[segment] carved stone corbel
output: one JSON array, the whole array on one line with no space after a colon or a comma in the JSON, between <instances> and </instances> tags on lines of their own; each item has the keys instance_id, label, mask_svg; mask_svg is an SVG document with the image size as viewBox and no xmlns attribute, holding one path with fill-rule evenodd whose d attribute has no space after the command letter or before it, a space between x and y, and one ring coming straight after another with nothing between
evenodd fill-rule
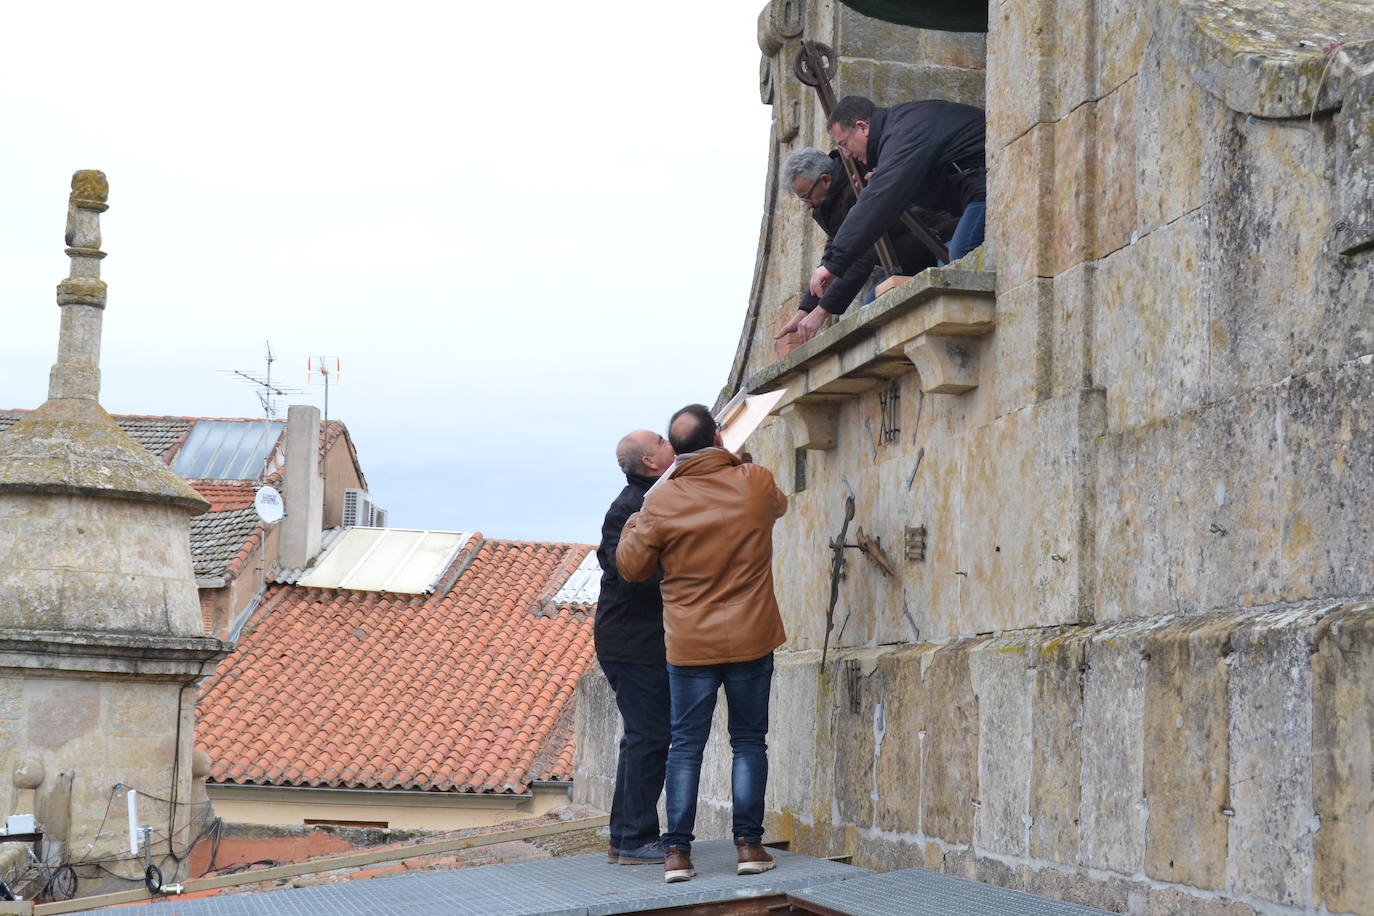
<instances>
[{"instance_id":1,"label":"carved stone corbel","mask_svg":"<svg viewBox=\"0 0 1374 916\"><path fill-rule=\"evenodd\" d=\"M904 345L904 353L917 368L921 390L926 393L957 394L969 391L978 386L978 360L975 341L969 337L923 334Z\"/></svg>"},{"instance_id":2,"label":"carved stone corbel","mask_svg":"<svg viewBox=\"0 0 1374 916\"><path fill-rule=\"evenodd\" d=\"M828 450L834 448L838 441L838 405L830 403L795 402L782 408L781 415L791 431L795 447L814 450Z\"/></svg>"}]
</instances>

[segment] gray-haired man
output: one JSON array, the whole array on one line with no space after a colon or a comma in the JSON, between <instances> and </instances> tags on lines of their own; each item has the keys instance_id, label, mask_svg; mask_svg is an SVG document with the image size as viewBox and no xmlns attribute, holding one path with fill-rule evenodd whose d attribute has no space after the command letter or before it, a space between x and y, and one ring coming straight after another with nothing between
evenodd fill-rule
<instances>
[{"instance_id":1,"label":"gray-haired man","mask_svg":"<svg viewBox=\"0 0 1374 916\"><path fill-rule=\"evenodd\" d=\"M793 152L783 165L782 185L797 196L830 241L857 200L844 170L839 150L828 154L814 147L804 147ZM798 310L776 336L780 338L796 330L804 341L815 335L828 316L842 314L867 281L878 261L875 251L871 247L836 279L821 297L805 290ZM886 230L902 275L913 275L935 264L935 256L898 221ZM822 261L830 256L830 244L828 240ZM925 214L926 225L939 214Z\"/></svg>"}]
</instances>

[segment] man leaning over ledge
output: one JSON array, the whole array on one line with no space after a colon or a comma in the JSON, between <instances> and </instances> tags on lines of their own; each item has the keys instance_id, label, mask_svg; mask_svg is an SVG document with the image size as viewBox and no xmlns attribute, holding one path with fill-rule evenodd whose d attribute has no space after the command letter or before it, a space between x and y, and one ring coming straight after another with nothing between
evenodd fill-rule
<instances>
[{"instance_id":1,"label":"man leaning over ledge","mask_svg":"<svg viewBox=\"0 0 1374 916\"><path fill-rule=\"evenodd\" d=\"M905 207L912 205L961 215L948 247L950 259L954 261L983 243L986 204L985 113L980 108L939 100L912 101L889 108L876 108L871 100L860 96L847 96L834 107L828 120L829 134L842 153L862 163L862 169L873 174L831 241L826 258L813 272L809 288L814 295L823 296L831 284L868 250Z\"/></svg>"},{"instance_id":2,"label":"man leaning over ledge","mask_svg":"<svg viewBox=\"0 0 1374 916\"><path fill-rule=\"evenodd\" d=\"M794 194L828 238L822 261L830 257L830 241L842 226L856 199L837 150L827 153L815 147L804 147L793 152L784 163L782 183L786 191ZM817 296L806 290L801 299L798 310L774 337L780 339L796 331L803 342L812 338L829 316L843 314L868 280L879 259L875 249L869 248L830 285L823 296ZM885 229L900 273L911 277L936 264L935 255L904 226L899 218ZM943 241L949 239L956 223L945 214L912 207L929 230Z\"/></svg>"},{"instance_id":3,"label":"man leaning over ledge","mask_svg":"<svg viewBox=\"0 0 1374 916\"><path fill-rule=\"evenodd\" d=\"M773 524L786 511L787 501L768 470L745 462L724 448L714 419L705 406L694 404L677 411L670 420L669 439L677 456L676 464L646 496L641 510L628 519L615 554L621 577L642 582L662 570L661 588L671 701L671 737L666 777L665 881L685 881L695 875L690 857L703 752L709 736L718 688L725 687L732 752L733 835L737 849L737 874L755 874L773 868L774 860L761 846L767 770L766 737L774 650L786 639L775 596L771 572Z\"/></svg>"}]
</instances>

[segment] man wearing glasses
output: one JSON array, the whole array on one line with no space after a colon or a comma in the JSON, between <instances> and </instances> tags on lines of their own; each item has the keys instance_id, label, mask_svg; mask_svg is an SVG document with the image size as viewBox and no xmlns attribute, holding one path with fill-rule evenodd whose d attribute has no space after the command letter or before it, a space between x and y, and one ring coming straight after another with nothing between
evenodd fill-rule
<instances>
[{"instance_id":1,"label":"man wearing glasses","mask_svg":"<svg viewBox=\"0 0 1374 916\"><path fill-rule=\"evenodd\" d=\"M873 175L828 246L826 256L811 276L809 290L819 297L860 258L909 204L961 214L948 248L951 261L983 244L986 190L984 111L980 108L938 100L909 102L889 108L877 108L871 100L860 96L847 96L834 107L828 120L828 132L842 154L864 164Z\"/></svg>"},{"instance_id":2,"label":"man wearing glasses","mask_svg":"<svg viewBox=\"0 0 1374 916\"><path fill-rule=\"evenodd\" d=\"M829 239L833 239L855 202L855 195L847 177L838 150L828 154L814 147L804 147L792 153L784 163L782 181L784 187L794 193ZM868 280L878 262L876 251L870 247L820 296L805 290L797 311L774 337L780 339L795 331L803 341L810 340L829 316L844 313L856 295ZM912 276L937 263L932 252L897 220L886 229L901 275ZM946 215L921 211L918 215L942 240L948 238L955 222ZM828 241L822 260L831 256Z\"/></svg>"}]
</instances>

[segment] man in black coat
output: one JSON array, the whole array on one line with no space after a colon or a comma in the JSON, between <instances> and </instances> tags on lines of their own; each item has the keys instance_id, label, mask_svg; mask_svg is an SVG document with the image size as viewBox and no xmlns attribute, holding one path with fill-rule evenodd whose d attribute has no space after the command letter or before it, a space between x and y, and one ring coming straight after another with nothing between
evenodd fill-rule
<instances>
[{"instance_id":1,"label":"man in black coat","mask_svg":"<svg viewBox=\"0 0 1374 916\"><path fill-rule=\"evenodd\" d=\"M839 230L857 198L845 172L839 150L828 153L814 147L803 147L789 155L782 170L782 186L799 199L830 240ZM812 338L828 316L843 314L870 276L879 259L874 248L869 247L820 297L805 290L797 311L775 336L778 340L795 330L803 341ZM891 243L898 271L905 276L913 276L936 263L934 254L899 221L887 227L886 234ZM936 236L946 239L955 225L948 215L918 210L917 215ZM822 260L831 256L828 240Z\"/></svg>"},{"instance_id":2,"label":"man in black coat","mask_svg":"<svg viewBox=\"0 0 1374 916\"><path fill-rule=\"evenodd\" d=\"M659 576L638 584L620 579L616 565L616 549L626 520L641 507L646 491L674 462L674 452L665 437L644 429L626 435L617 446L617 460L628 482L606 513L597 558L603 571L594 629L597 658L615 695L624 726L619 752L609 826L610 844L607 860L613 864L652 864L665 862L661 847L657 803L664 786L665 767L670 735L670 704Z\"/></svg>"},{"instance_id":3,"label":"man in black coat","mask_svg":"<svg viewBox=\"0 0 1374 916\"><path fill-rule=\"evenodd\" d=\"M975 107L938 100L910 102L888 108L878 108L867 98L852 95L841 100L831 112L827 128L841 152L863 163L863 169L873 174L833 239L827 257L811 276L810 291L819 296L868 250L905 207L912 205L961 214L948 249L952 261L982 244L986 195L984 110Z\"/></svg>"}]
</instances>

